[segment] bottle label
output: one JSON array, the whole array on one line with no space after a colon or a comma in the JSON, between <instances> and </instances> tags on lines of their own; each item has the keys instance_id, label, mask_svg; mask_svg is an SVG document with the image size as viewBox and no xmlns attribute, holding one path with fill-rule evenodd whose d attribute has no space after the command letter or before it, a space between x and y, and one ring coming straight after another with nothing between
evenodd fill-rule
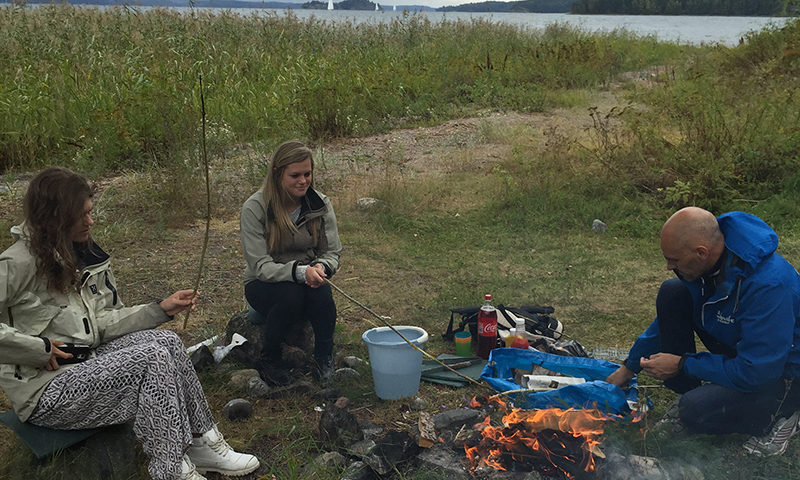
<instances>
[{"instance_id":1,"label":"bottle label","mask_svg":"<svg viewBox=\"0 0 800 480\"><path fill-rule=\"evenodd\" d=\"M488 321L478 322L478 334L482 336L496 336L497 332L497 322Z\"/></svg>"}]
</instances>

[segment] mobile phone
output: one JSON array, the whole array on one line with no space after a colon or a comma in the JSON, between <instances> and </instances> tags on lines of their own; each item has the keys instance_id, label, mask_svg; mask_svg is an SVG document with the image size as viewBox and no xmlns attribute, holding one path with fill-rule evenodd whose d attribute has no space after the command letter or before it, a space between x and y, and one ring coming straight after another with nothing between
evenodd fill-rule
<instances>
[{"instance_id":1,"label":"mobile phone","mask_svg":"<svg viewBox=\"0 0 800 480\"><path fill-rule=\"evenodd\" d=\"M91 352L91 347L87 345L69 343L59 346L55 347L66 353L70 353L74 356L70 358L64 358L56 357L57 363L61 365L79 363L89 359Z\"/></svg>"}]
</instances>

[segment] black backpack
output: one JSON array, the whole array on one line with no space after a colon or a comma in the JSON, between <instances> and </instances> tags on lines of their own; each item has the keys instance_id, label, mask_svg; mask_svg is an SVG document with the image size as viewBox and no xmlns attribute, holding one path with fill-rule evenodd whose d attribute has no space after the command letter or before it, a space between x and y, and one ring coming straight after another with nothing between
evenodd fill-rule
<instances>
[{"instance_id":1,"label":"black backpack","mask_svg":"<svg viewBox=\"0 0 800 480\"><path fill-rule=\"evenodd\" d=\"M507 312L511 312L518 317L525 320L526 331L531 333L556 339L560 338L563 330L561 322L551 315L554 311L554 307L548 306L524 305L520 307L514 307L498 305L498 329L509 329L515 327ZM454 334L468 328L473 338L477 338L477 319L480 306L471 306L451 309L450 321L446 332L441 335L445 340L453 340ZM455 315L460 315L461 319L457 328L454 328Z\"/></svg>"}]
</instances>

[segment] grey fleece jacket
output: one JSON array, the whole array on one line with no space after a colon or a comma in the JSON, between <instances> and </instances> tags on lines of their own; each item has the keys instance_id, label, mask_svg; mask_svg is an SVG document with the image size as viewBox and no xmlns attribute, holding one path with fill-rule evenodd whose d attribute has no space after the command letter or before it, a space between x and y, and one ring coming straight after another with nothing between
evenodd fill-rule
<instances>
[{"instance_id":1,"label":"grey fleece jacket","mask_svg":"<svg viewBox=\"0 0 800 480\"><path fill-rule=\"evenodd\" d=\"M249 197L243 205L240 218L241 239L246 266L244 277L245 284L257 279L268 283L285 281L297 283L302 283L303 279L297 275L297 266L322 264L329 278L338 270L342 248L339 238L336 220L332 205L328 197L309 188L302 202L300 215L295 224L298 230L286 244L277 252L270 253L268 249L269 227L267 220L274 213L266 205L263 193L260 189ZM307 221L320 217L322 222L321 233L315 245Z\"/></svg>"}]
</instances>

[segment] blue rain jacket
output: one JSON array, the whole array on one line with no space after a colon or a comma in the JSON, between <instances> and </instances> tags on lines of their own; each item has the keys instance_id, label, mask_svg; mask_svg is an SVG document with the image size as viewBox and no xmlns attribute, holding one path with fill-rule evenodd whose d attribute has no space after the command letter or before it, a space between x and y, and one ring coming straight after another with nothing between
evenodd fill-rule
<instances>
[{"instance_id":1,"label":"blue rain jacket","mask_svg":"<svg viewBox=\"0 0 800 480\"><path fill-rule=\"evenodd\" d=\"M723 277L712 294L705 287L703 277L692 282L682 281L690 290L694 304L693 323L737 352L734 358L706 352L690 354L684 363L684 373L699 379L744 392L758 391L761 387L784 377L800 377L800 277L794 267L776 252L778 237L771 227L757 217L743 212L731 212L718 217L719 226L725 238L727 257L721 273ZM639 359L661 351L657 317L650 326L637 340L630 351L626 365L637 374L641 369Z\"/></svg>"}]
</instances>

